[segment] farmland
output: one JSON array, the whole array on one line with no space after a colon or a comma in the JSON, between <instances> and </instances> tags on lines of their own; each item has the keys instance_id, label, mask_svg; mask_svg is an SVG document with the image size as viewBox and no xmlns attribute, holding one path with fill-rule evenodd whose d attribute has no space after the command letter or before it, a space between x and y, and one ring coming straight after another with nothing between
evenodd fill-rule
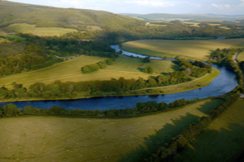
<instances>
[{"instance_id":1,"label":"farmland","mask_svg":"<svg viewBox=\"0 0 244 162\"><path fill-rule=\"evenodd\" d=\"M77 31L78 30L69 28L53 27L37 27L36 25L32 25L23 23L17 23L15 24L10 24L12 25L8 26L8 30L12 31L12 32L28 34L31 34L39 36L61 36L68 33L77 32Z\"/></svg>"},{"instance_id":2,"label":"farmland","mask_svg":"<svg viewBox=\"0 0 244 162\"><path fill-rule=\"evenodd\" d=\"M137 53L140 53L152 56L169 57L177 57L175 56L190 58L190 59L207 60L209 54L211 50L214 50L218 48L225 48L244 47L244 39L230 39L226 40L144 40L127 42L121 45L126 50Z\"/></svg>"}]
</instances>

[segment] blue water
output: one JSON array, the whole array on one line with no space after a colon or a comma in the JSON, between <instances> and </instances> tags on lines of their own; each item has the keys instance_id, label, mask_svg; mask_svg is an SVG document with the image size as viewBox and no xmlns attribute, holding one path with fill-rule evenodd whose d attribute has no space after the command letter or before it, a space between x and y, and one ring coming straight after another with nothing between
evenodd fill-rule
<instances>
[{"instance_id":1,"label":"blue water","mask_svg":"<svg viewBox=\"0 0 244 162\"><path fill-rule=\"evenodd\" d=\"M210 85L201 88L180 93L171 94L154 96L143 96L121 97L113 97L93 98L87 99L69 100L47 101L35 101L13 102L7 102L10 103L15 103L18 107L22 108L26 106L31 106L45 109L49 108L53 106L59 106L68 109L96 110L124 109L131 108L135 107L137 103L142 102L147 102L151 101L160 102L164 102L169 103L181 99L191 100L196 99L201 99L211 97L215 97L223 95L233 90L238 85L235 74L224 67L220 67L214 66L220 70L220 75L214 79L214 81ZM130 52L129 55L124 50L123 54L128 56L139 57L137 55L144 56L139 54L135 54L132 56ZM8 103L0 103L0 106L7 104ZM119 46L116 46L117 51ZM158 59L156 58L150 58L153 59Z\"/></svg>"},{"instance_id":2,"label":"blue water","mask_svg":"<svg viewBox=\"0 0 244 162\"><path fill-rule=\"evenodd\" d=\"M171 94L155 96L148 96L116 97L107 97L101 98L81 99L76 100L58 101L35 101L15 102L11 102L22 108L23 107L30 105L34 107L43 108L45 109L54 106L59 106L68 109L96 110L120 109L132 108L139 102L149 102L147 101L164 102L169 103L181 99L185 99L189 100L196 99L201 99L211 97L216 97L232 91L238 84L236 80L235 74L228 70L224 67L218 67L221 73L211 84L207 86L202 88L184 92L180 93ZM7 103L0 103L1 106Z\"/></svg>"}]
</instances>

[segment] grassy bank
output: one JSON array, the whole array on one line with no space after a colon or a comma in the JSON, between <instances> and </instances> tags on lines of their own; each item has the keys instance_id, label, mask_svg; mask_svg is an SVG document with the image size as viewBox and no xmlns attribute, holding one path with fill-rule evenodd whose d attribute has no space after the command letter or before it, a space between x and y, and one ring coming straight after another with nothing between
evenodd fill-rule
<instances>
[{"instance_id":1,"label":"grassy bank","mask_svg":"<svg viewBox=\"0 0 244 162\"><path fill-rule=\"evenodd\" d=\"M167 128L167 125L173 124L175 120L180 120L190 115L201 117L206 115L197 109L211 101L209 100L203 100L176 110L158 114L136 118L126 119L90 119L68 118L46 117L25 117L0 119L0 147L8 149L2 149L0 153L0 161L67 161L71 162L80 161L102 161L113 162L119 159L123 155L134 149L144 142L144 138L155 133L155 131L163 127ZM168 135L167 129L164 133ZM173 128L177 129L178 125Z\"/></svg>"},{"instance_id":2,"label":"grassy bank","mask_svg":"<svg viewBox=\"0 0 244 162\"><path fill-rule=\"evenodd\" d=\"M244 39L229 39L225 40L144 40L127 42L122 45L123 49L133 52L140 53L152 56L169 57L181 56L193 59L203 60L207 60L210 51L219 48L220 48L243 47Z\"/></svg>"},{"instance_id":3,"label":"grassy bank","mask_svg":"<svg viewBox=\"0 0 244 162\"><path fill-rule=\"evenodd\" d=\"M199 88L209 85L219 74L219 72L217 69L213 69L211 73L204 76L188 82L174 85L151 88L148 88L130 92L118 96L133 96L138 95L136 96L145 95L150 95L167 94L171 94L175 93L182 92ZM84 98L101 97L100 95L96 96L92 96L87 94L87 93L80 94L71 98L49 98L48 100L62 100L79 99ZM11 98L9 99L1 99L1 102L5 102L24 101L31 101L46 100L45 98L23 98L19 99L17 98ZM113 95L107 94L105 95L104 93L104 96L115 96Z\"/></svg>"}]
</instances>

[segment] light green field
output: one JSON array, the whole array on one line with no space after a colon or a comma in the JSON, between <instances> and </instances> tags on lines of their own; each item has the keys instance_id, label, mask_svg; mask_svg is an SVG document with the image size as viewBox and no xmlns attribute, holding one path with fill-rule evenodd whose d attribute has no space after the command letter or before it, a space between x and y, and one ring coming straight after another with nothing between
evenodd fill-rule
<instances>
[{"instance_id":1,"label":"light green field","mask_svg":"<svg viewBox=\"0 0 244 162\"><path fill-rule=\"evenodd\" d=\"M123 77L127 79L131 79L133 78L137 79L140 77L147 79L151 74L147 74L139 71L138 68L140 66L147 66L142 64L140 60L131 58L121 57L116 60L113 65L108 66L104 69L102 69L96 72L87 74L83 74L80 70L83 66L96 63L107 58L88 56L79 56L67 61L53 65L49 67L33 71L20 73L21 74L16 74L0 78L0 85L9 86L13 82L21 83L26 86L28 86L37 82L50 83L59 80L63 82L70 81L76 82L80 81L101 80L109 80L113 78L119 79L117 78ZM148 65L152 66L155 70L155 74L161 72L168 72L172 70L172 61L154 61L148 64Z\"/></svg>"},{"instance_id":2,"label":"light green field","mask_svg":"<svg viewBox=\"0 0 244 162\"><path fill-rule=\"evenodd\" d=\"M0 44L3 43L7 43L9 41L3 38L0 38Z\"/></svg>"},{"instance_id":3,"label":"light green field","mask_svg":"<svg viewBox=\"0 0 244 162\"><path fill-rule=\"evenodd\" d=\"M226 111L222 115L212 122L205 132L198 137L195 144L192 147L192 149L189 149L183 153L183 155L177 160L180 162L184 162L182 161L188 162L190 158L192 162L193 161L213 161L218 162L229 161L233 161L232 157L238 156L243 151L244 145L244 107L244 100L240 100L235 103Z\"/></svg>"},{"instance_id":4,"label":"light green field","mask_svg":"<svg viewBox=\"0 0 244 162\"><path fill-rule=\"evenodd\" d=\"M207 74L202 77L198 78L188 82L174 85L164 86L163 87L147 88L138 90L137 92L142 92L150 90L156 90L155 93L156 94L162 93L163 94L169 94L173 93L182 92L189 90L197 89L208 85L218 76L220 72L216 69L213 69L211 73ZM151 92L154 93L154 91Z\"/></svg>"},{"instance_id":5,"label":"light green field","mask_svg":"<svg viewBox=\"0 0 244 162\"><path fill-rule=\"evenodd\" d=\"M244 61L244 52L240 53L238 57L238 61Z\"/></svg>"},{"instance_id":6,"label":"light green field","mask_svg":"<svg viewBox=\"0 0 244 162\"><path fill-rule=\"evenodd\" d=\"M211 100L204 100L179 109L162 113L137 118L121 119L92 119L70 118L46 117L25 117L0 119L0 148L5 148L0 150L0 162L17 162L15 161L32 162L55 161L75 162L79 161L84 162L115 162L123 155L133 150L144 142L144 138L155 133L155 131L167 126L169 124L173 124L174 120L179 120L190 114L198 117L206 115L197 109Z\"/></svg>"},{"instance_id":7,"label":"light green field","mask_svg":"<svg viewBox=\"0 0 244 162\"><path fill-rule=\"evenodd\" d=\"M39 36L61 36L68 33L77 32L77 31L78 30L69 28L53 27L38 27L35 25L28 24L24 23L15 23L17 24L12 24L8 26L8 29L15 32L20 33L31 34Z\"/></svg>"},{"instance_id":8,"label":"light green field","mask_svg":"<svg viewBox=\"0 0 244 162\"><path fill-rule=\"evenodd\" d=\"M199 24L201 23L195 22L184 22L184 24L186 24L192 27L200 27Z\"/></svg>"},{"instance_id":9,"label":"light green field","mask_svg":"<svg viewBox=\"0 0 244 162\"><path fill-rule=\"evenodd\" d=\"M214 50L218 48L242 47L244 47L244 39L229 39L227 40L147 40L133 41L125 43L122 45L123 49L133 52L141 53L144 54L152 56L171 57L179 56L184 57L186 57L194 59L204 60L208 59L208 56L210 52L210 50Z\"/></svg>"}]
</instances>

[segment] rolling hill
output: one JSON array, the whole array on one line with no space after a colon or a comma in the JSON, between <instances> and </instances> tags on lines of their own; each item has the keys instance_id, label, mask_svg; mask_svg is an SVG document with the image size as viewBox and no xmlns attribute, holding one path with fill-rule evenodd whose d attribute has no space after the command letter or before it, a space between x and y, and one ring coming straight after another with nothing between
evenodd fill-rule
<instances>
[{"instance_id":1,"label":"rolling hill","mask_svg":"<svg viewBox=\"0 0 244 162\"><path fill-rule=\"evenodd\" d=\"M115 14L103 11L99 11L82 9L68 9L48 7L33 5L17 3L10 2L0 0L0 27L6 30L11 30L8 26L15 24L19 25L25 23L23 24L35 25L39 27L58 27L75 29L80 31L95 30L102 30L117 31L127 29L131 26L134 26L140 24L144 24L144 22L125 16Z\"/></svg>"},{"instance_id":2,"label":"rolling hill","mask_svg":"<svg viewBox=\"0 0 244 162\"><path fill-rule=\"evenodd\" d=\"M207 14L175 14L157 13L153 13L151 14L123 14L125 15L136 18L148 21L170 21L177 20L190 21L188 20L200 22L203 21L235 21L244 19L244 15L225 15Z\"/></svg>"}]
</instances>

